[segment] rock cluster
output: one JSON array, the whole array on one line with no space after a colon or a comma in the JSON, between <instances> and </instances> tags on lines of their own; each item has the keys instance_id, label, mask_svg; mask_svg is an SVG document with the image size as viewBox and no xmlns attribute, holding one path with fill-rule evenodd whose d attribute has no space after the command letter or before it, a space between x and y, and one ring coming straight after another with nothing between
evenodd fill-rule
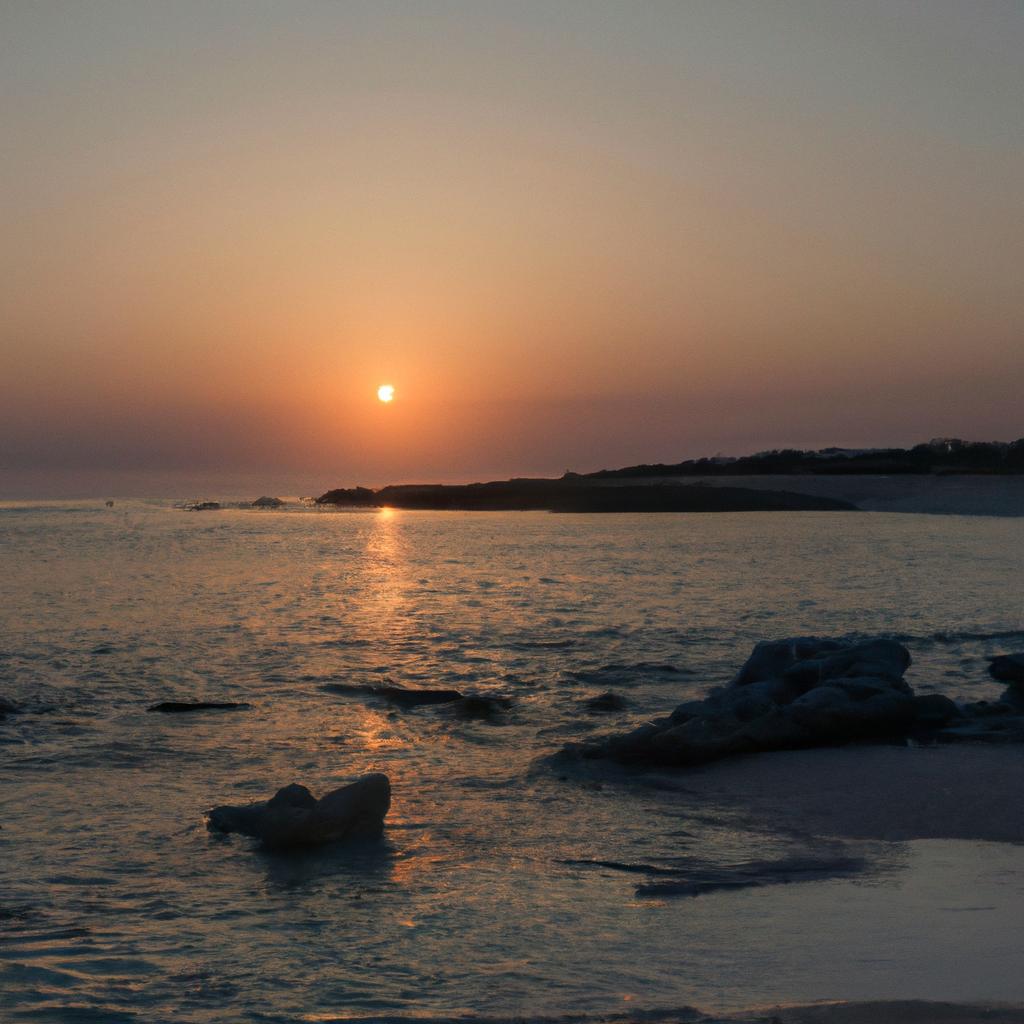
<instances>
[{"instance_id":1,"label":"rock cluster","mask_svg":"<svg viewBox=\"0 0 1024 1024\"><path fill-rule=\"evenodd\" d=\"M705 698L682 703L669 715L624 734L607 736L573 749L589 758L609 758L620 762L675 766L695 765L736 754L914 737L925 740L1024 740L1024 705L1010 689L1001 701L960 704L940 694L915 695L903 677L912 660L906 648L895 640L880 638L861 642L809 637L760 642L730 684L711 691Z\"/></svg>"},{"instance_id":2,"label":"rock cluster","mask_svg":"<svg viewBox=\"0 0 1024 1024\"><path fill-rule=\"evenodd\" d=\"M225 805L212 808L207 815L207 826L212 831L227 833L238 832L258 839L269 849L284 850L325 844L346 840L379 838L382 832L384 819L390 807L391 792L390 781L385 774L375 773L364 776L352 784L335 790L317 800L306 787L294 783L282 788L269 800L238 806Z\"/></svg>"}]
</instances>

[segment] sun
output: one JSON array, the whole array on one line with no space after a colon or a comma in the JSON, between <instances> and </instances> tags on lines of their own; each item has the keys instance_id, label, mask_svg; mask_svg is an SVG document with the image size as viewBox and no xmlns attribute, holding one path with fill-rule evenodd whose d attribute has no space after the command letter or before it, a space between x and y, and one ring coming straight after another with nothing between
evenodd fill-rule
<instances>
[{"instance_id":1,"label":"sun","mask_svg":"<svg viewBox=\"0 0 1024 1024\"><path fill-rule=\"evenodd\" d=\"M384 403L389 403L394 399L395 391L394 385L384 384L377 389L377 396L380 401Z\"/></svg>"}]
</instances>

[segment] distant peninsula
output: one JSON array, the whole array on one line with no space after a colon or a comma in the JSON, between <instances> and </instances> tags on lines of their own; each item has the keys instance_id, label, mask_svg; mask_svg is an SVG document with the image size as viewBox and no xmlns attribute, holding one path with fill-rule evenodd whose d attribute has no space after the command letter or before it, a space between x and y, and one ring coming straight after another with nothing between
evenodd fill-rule
<instances>
[{"instance_id":1,"label":"distant peninsula","mask_svg":"<svg viewBox=\"0 0 1024 1024\"><path fill-rule=\"evenodd\" d=\"M335 488L316 498L317 504L341 507L387 507L423 510L597 512L707 512L867 510L982 515L1024 515L1024 439L1011 442L975 442L941 438L909 448L856 449L833 447L813 451L784 449L737 457L716 456L668 464L644 464L583 474L568 472L560 478L524 478L458 485L440 484L391 485L375 490L363 487Z\"/></svg>"},{"instance_id":2,"label":"distant peninsula","mask_svg":"<svg viewBox=\"0 0 1024 1024\"><path fill-rule=\"evenodd\" d=\"M854 509L855 505L842 500L774 490L763 490L738 487L709 487L698 484L675 484L647 483L634 486L613 485L580 477L566 477L559 479L517 479L460 485L425 484L393 485L375 491L360 487L332 489L316 499L320 505L387 507L419 510L597 512L833 511Z\"/></svg>"}]
</instances>

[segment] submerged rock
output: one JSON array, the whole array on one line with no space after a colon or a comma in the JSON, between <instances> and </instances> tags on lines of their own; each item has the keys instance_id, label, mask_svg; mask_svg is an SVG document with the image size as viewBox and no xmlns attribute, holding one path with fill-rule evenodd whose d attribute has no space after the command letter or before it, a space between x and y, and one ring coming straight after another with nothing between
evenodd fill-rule
<instances>
[{"instance_id":1,"label":"submerged rock","mask_svg":"<svg viewBox=\"0 0 1024 1024\"><path fill-rule=\"evenodd\" d=\"M412 707L426 705L446 704L464 700L466 696L458 690L450 689L414 689L390 685L370 687L370 692L382 697L390 702L403 707Z\"/></svg>"},{"instance_id":2,"label":"submerged rock","mask_svg":"<svg viewBox=\"0 0 1024 1024\"><path fill-rule=\"evenodd\" d=\"M626 699L613 691L607 691L601 694L586 699L583 704L588 711L602 713L614 712L625 709L627 705Z\"/></svg>"},{"instance_id":3,"label":"submerged rock","mask_svg":"<svg viewBox=\"0 0 1024 1024\"><path fill-rule=\"evenodd\" d=\"M507 697L482 694L468 694L453 702L447 702L443 705L443 709L452 713L460 718L491 721L497 718L511 707L512 703L511 699Z\"/></svg>"},{"instance_id":4,"label":"submerged rock","mask_svg":"<svg viewBox=\"0 0 1024 1024\"><path fill-rule=\"evenodd\" d=\"M20 710L20 706L14 702L4 697L0 697L0 720L3 720L8 714L17 714Z\"/></svg>"},{"instance_id":5,"label":"submerged rock","mask_svg":"<svg viewBox=\"0 0 1024 1024\"><path fill-rule=\"evenodd\" d=\"M711 691L705 698L682 703L670 715L623 734L607 736L573 749L587 757L670 766L696 765L736 754L868 741L914 738L952 741L957 739L1024 740L1024 706L1007 697L995 704L960 705L940 694L916 696L902 677L912 660L905 646L886 637L860 642L809 637L760 642L729 685Z\"/></svg>"},{"instance_id":6,"label":"submerged rock","mask_svg":"<svg viewBox=\"0 0 1024 1024\"><path fill-rule=\"evenodd\" d=\"M185 713L208 710L238 710L251 708L250 704L242 702L202 702L165 701L147 707L147 712L176 713Z\"/></svg>"},{"instance_id":7,"label":"submerged rock","mask_svg":"<svg viewBox=\"0 0 1024 1024\"><path fill-rule=\"evenodd\" d=\"M282 788L269 800L240 806L225 805L212 808L207 815L207 826L211 831L244 834L258 839L269 849L299 848L347 840L379 838L382 833L384 819L390 807L391 791L389 778L380 772L364 776L354 783L332 791L317 800L306 787L294 783Z\"/></svg>"}]
</instances>

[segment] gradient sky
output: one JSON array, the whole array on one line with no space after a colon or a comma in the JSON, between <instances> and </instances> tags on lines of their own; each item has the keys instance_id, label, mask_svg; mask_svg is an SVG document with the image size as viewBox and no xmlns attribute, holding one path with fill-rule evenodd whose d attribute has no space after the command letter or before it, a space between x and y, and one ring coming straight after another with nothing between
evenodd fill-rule
<instances>
[{"instance_id":1,"label":"gradient sky","mask_svg":"<svg viewBox=\"0 0 1024 1024\"><path fill-rule=\"evenodd\" d=\"M465 3L6 0L0 9L0 88L3 264L0 286L0 496L317 492L329 486L547 473L785 446L906 444L940 435L1002 440L1024 435L1024 5L1018 2L877 0ZM384 381L398 388L391 407L374 397Z\"/></svg>"}]
</instances>

